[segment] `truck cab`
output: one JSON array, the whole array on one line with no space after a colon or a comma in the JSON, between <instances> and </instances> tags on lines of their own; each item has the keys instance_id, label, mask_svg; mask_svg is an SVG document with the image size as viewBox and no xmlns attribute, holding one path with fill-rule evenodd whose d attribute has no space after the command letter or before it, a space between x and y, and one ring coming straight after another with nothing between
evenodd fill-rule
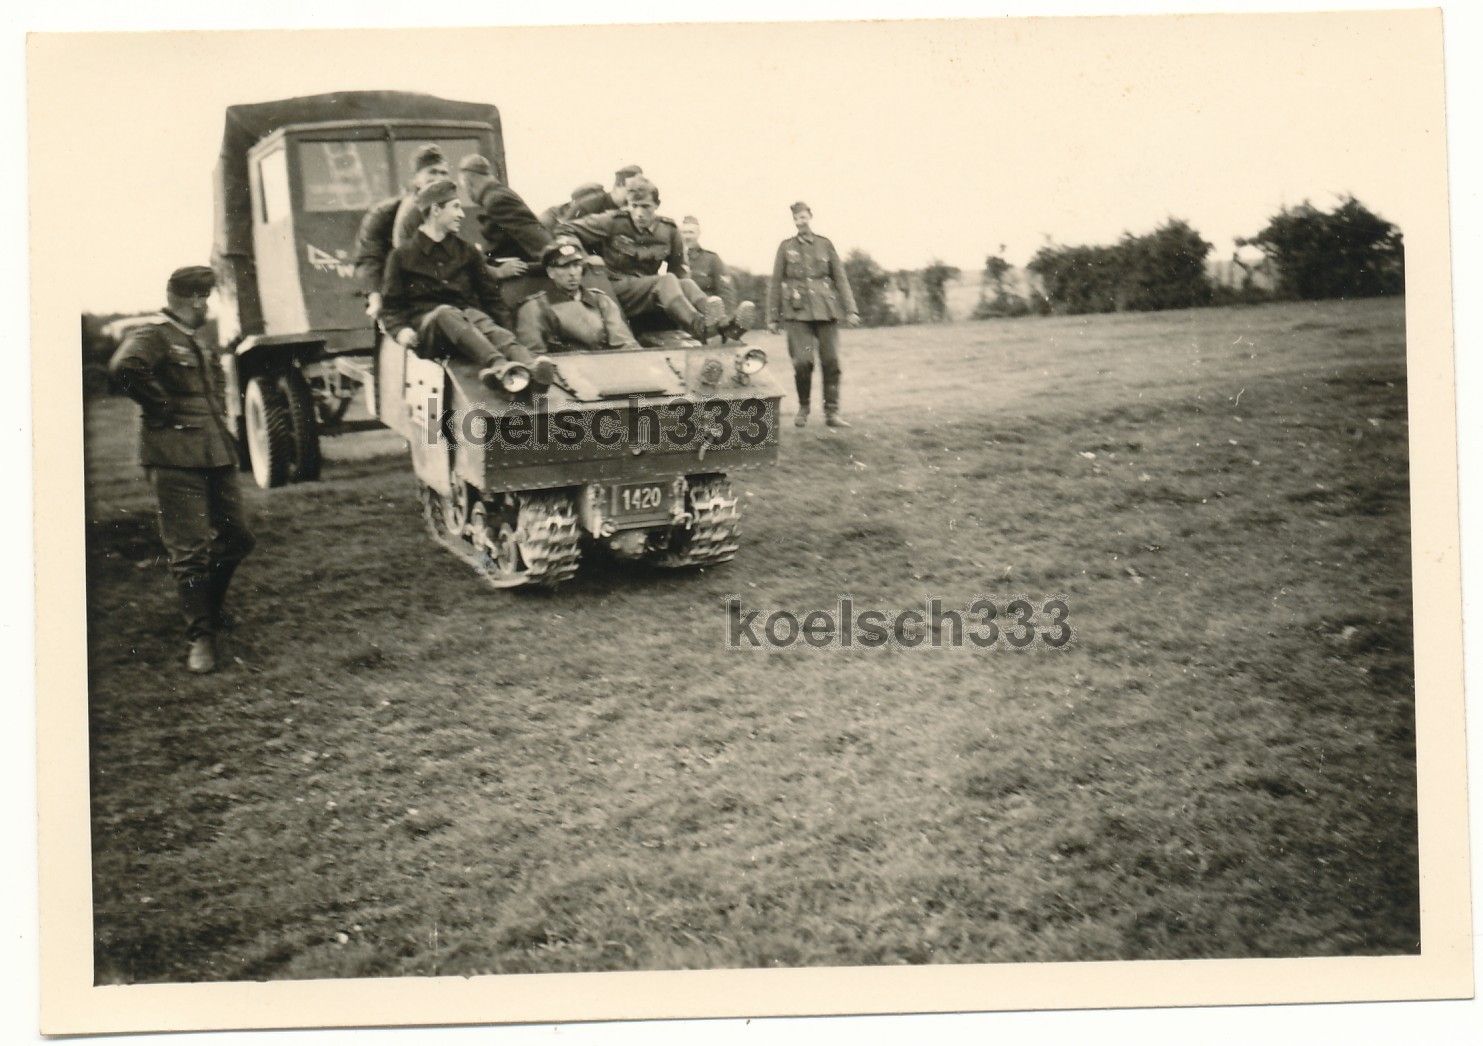
<instances>
[{"instance_id":1,"label":"truck cab","mask_svg":"<svg viewBox=\"0 0 1483 1046\"><path fill-rule=\"evenodd\" d=\"M501 178L506 175L498 112L491 106L396 92L347 92L230 108L216 180L217 223L213 259L222 299L221 334L229 389L228 410L238 434L242 461L262 487L315 479L319 472L319 437L337 430L357 395L364 397L369 416L376 417L374 369L376 334L355 269L354 245L361 221L369 207L404 192L416 151L437 142L453 168L470 153L484 155ZM461 234L478 244L478 223L469 221Z\"/></svg>"}]
</instances>

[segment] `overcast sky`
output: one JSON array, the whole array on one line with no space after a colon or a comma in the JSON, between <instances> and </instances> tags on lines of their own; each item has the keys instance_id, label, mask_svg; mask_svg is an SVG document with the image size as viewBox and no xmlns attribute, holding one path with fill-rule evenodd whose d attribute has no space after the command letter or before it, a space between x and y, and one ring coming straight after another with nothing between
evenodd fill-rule
<instances>
[{"instance_id":1,"label":"overcast sky","mask_svg":"<svg viewBox=\"0 0 1483 1046\"><path fill-rule=\"evenodd\" d=\"M936 256L974 273L1001 243L1011 262L1024 263L1043 242L1098 243L1150 229L1171 215L1186 218L1227 257L1235 237L1255 233L1279 206L1349 191L1404 229L1415 175L1408 148L1425 113L1409 103L1418 64L1435 60L1370 14L531 29L106 35L41 38L32 45L32 72L66 68L65 82L88 93L86 105L65 104L44 79L34 82L33 104L74 129L80 205L94 213L82 305L98 311L156 306L164 274L179 264L207 261L211 232L211 178L225 105L346 89L400 89L495 103L501 109L512 186L538 211L626 162L640 162L662 190L664 214L701 216L705 243L733 264L765 272L780 239L792 233L787 204L802 197L814 206L816 227L840 248L863 247L887 268L919 267Z\"/></svg>"}]
</instances>

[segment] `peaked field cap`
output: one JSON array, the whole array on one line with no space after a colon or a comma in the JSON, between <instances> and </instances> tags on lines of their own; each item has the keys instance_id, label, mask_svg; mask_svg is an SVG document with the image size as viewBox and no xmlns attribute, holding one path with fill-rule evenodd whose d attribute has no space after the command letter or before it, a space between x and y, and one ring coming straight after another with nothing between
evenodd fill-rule
<instances>
[{"instance_id":1,"label":"peaked field cap","mask_svg":"<svg viewBox=\"0 0 1483 1046\"><path fill-rule=\"evenodd\" d=\"M583 264L586 259L585 252L569 242L560 242L547 246L542 255L542 264L546 267L560 267L575 264Z\"/></svg>"},{"instance_id":2,"label":"peaked field cap","mask_svg":"<svg viewBox=\"0 0 1483 1046\"><path fill-rule=\"evenodd\" d=\"M466 156L459 162L459 170L466 172L487 175L492 175L492 168L489 160L481 154L474 153Z\"/></svg>"},{"instance_id":3,"label":"peaked field cap","mask_svg":"<svg viewBox=\"0 0 1483 1046\"><path fill-rule=\"evenodd\" d=\"M445 178L438 178L423 188L417 193L416 202L418 207L425 212L433 206L445 203L458 197L458 188L452 180Z\"/></svg>"},{"instance_id":4,"label":"peaked field cap","mask_svg":"<svg viewBox=\"0 0 1483 1046\"><path fill-rule=\"evenodd\" d=\"M643 174L642 168L637 165L626 165L619 168L615 173L615 183L620 185L625 183L629 179Z\"/></svg>"},{"instance_id":5,"label":"peaked field cap","mask_svg":"<svg viewBox=\"0 0 1483 1046\"><path fill-rule=\"evenodd\" d=\"M685 215L682 219L681 224L687 224L700 225L699 219L693 215Z\"/></svg>"},{"instance_id":6,"label":"peaked field cap","mask_svg":"<svg viewBox=\"0 0 1483 1046\"><path fill-rule=\"evenodd\" d=\"M435 143L430 143L418 149L413 156L413 173L431 166L447 163L446 157L441 148Z\"/></svg>"},{"instance_id":7,"label":"peaked field cap","mask_svg":"<svg viewBox=\"0 0 1483 1046\"><path fill-rule=\"evenodd\" d=\"M805 211L812 213L811 207L805 202L801 201L797 201L790 205L790 211L794 214Z\"/></svg>"},{"instance_id":8,"label":"peaked field cap","mask_svg":"<svg viewBox=\"0 0 1483 1046\"><path fill-rule=\"evenodd\" d=\"M215 286L216 282L213 270L208 266L195 265L177 268L167 280L167 293L183 296L194 293L209 293Z\"/></svg>"}]
</instances>

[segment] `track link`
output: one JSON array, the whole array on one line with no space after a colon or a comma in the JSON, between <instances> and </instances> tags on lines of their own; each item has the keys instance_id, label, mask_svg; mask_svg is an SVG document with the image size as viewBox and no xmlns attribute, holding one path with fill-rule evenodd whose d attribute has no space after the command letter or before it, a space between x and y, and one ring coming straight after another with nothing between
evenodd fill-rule
<instances>
[{"instance_id":1,"label":"track link","mask_svg":"<svg viewBox=\"0 0 1483 1046\"><path fill-rule=\"evenodd\" d=\"M706 566L729 562L739 549L739 509L730 482L724 477L711 477L691 483L687 496L693 518L688 527L678 532L668 548L656 554L653 561L658 565L669 568L680 568Z\"/></svg>"}]
</instances>

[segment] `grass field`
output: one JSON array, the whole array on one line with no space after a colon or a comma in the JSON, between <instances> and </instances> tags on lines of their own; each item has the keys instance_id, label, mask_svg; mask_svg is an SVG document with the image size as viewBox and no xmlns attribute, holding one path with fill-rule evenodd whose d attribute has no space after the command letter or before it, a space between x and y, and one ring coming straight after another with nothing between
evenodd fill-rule
<instances>
[{"instance_id":1,"label":"grass field","mask_svg":"<svg viewBox=\"0 0 1483 1046\"><path fill-rule=\"evenodd\" d=\"M96 400L88 411L89 634L96 965L100 982L718 967L1406 953L1419 949L1403 301L1385 300L846 332L846 400L853 430L785 429L780 466L740 476L746 535L736 562L704 573L671 574L597 562L557 594L493 593L424 534L402 444L384 431L329 440L324 482L266 492L248 487L260 548L239 575L231 669L191 678L134 443L131 404ZM907 608L934 594L959 605L979 595L1067 596L1077 639L1068 648L730 651L723 646L725 597L759 608L829 608L846 592L862 607ZM782 359L781 340L754 338Z\"/></svg>"}]
</instances>

